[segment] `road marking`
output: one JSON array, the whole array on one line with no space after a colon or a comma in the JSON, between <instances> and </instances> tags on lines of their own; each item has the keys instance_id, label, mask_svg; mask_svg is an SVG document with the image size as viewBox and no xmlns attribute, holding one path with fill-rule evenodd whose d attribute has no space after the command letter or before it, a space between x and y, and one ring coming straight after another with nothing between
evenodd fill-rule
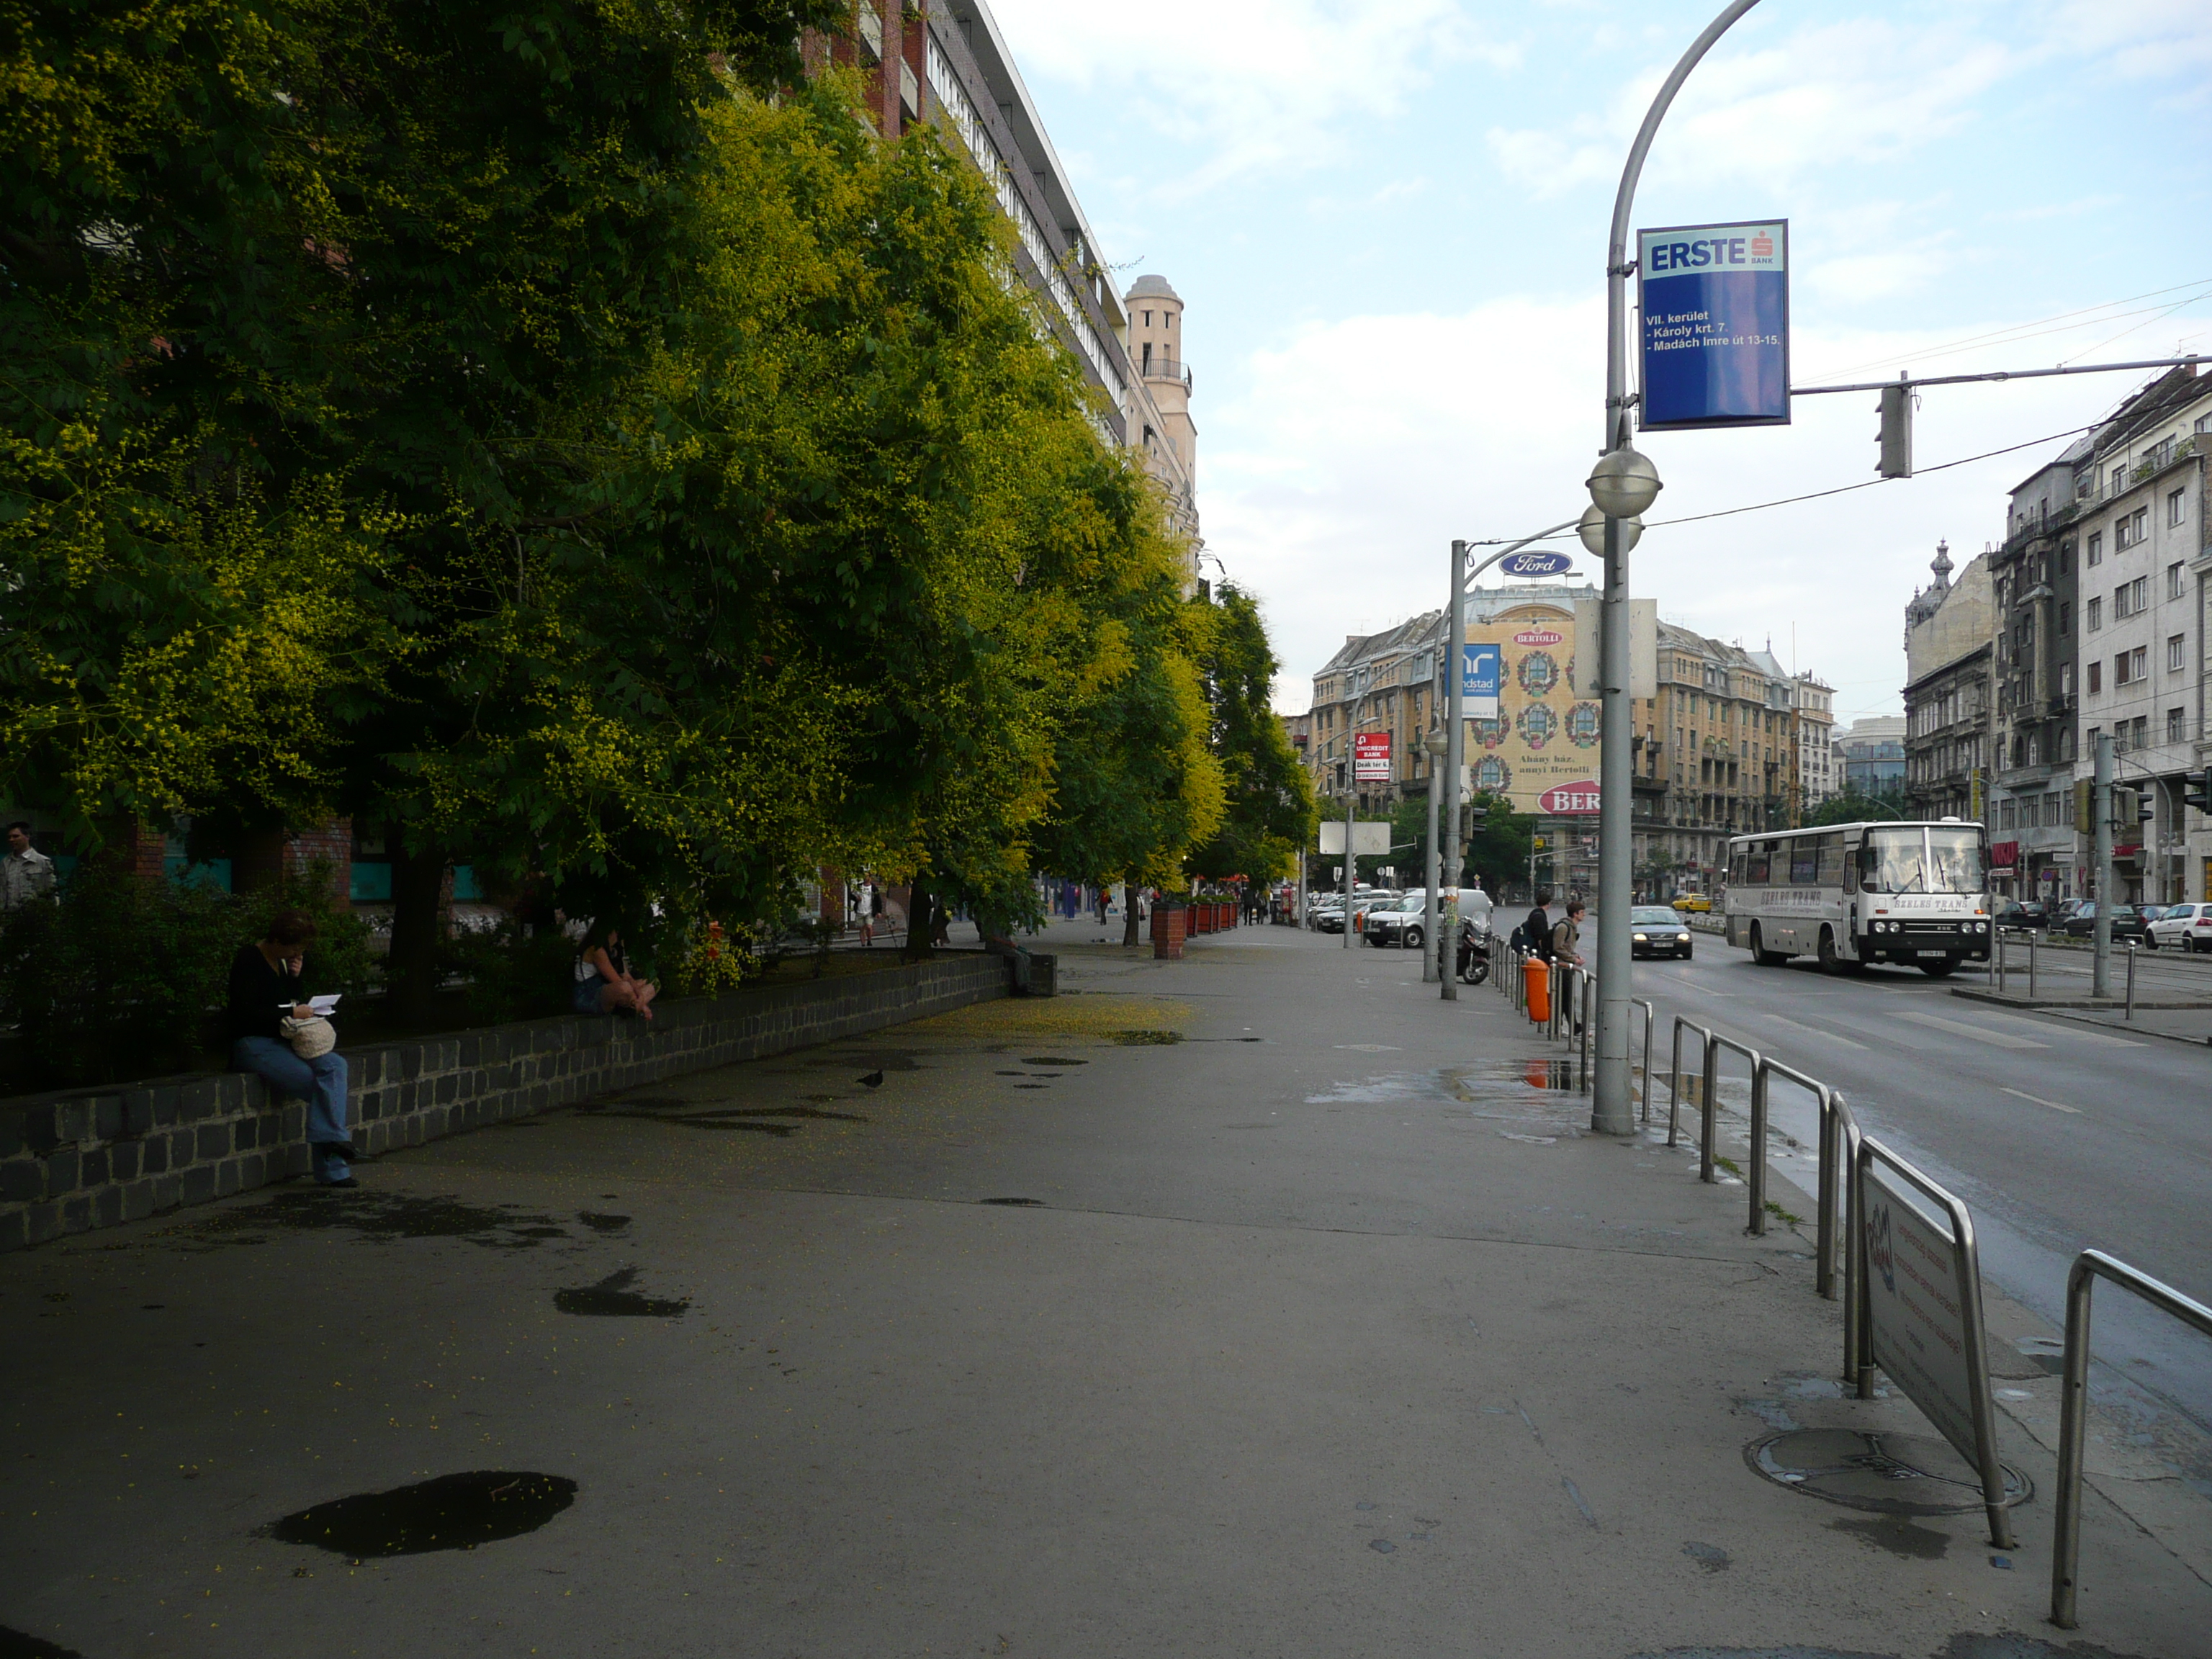
<instances>
[{"instance_id":1,"label":"road marking","mask_svg":"<svg viewBox=\"0 0 2212 1659\"><path fill-rule=\"evenodd\" d=\"M2000 1085L2002 1092L2070 1115L2082 1115L2080 1109L2047 1099L2008 1086Z\"/></svg>"},{"instance_id":2,"label":"road marking","mask_svg":"<svg viewBox=\"0 0 2212 1659\"><path fill-rule=\"evenodd\" d=\"M2136 1048L2147 1046L2142 1042L2088 1030L2069 1032L2081 1041L2094 1044ZM2052 1034L2055 1028L2032 1018L2008 1013L1993 1012L1986 1017L2008 1021L2047 1034Z\"/></svg>"},{"instance_id":3,"label":"road marking","mask_svg":"<svg viewBox=\"0 0 2212 1659\"><path fill-rule=\"evenodd\" d=\"M1669 973L1659 976L1682 986L1700 995L1724 1000L1732 1000L1741 994L1726 993L1711 990L1699 982L1684 975Z\"/></svg>"},{"instance_id":4,"label":"road marking","mask_svg":"<svg viewBox=\"0 0 2212 1659\"><path fill-rule=\"evenodd\" d=\"M2048 1044L1925 1013L1906 1011L1898 1015L1900 1018L1972 1038L2000 1048L2017 1049L2039 1049L2048 1048Z\"/></svg>"},{"instance_id":5,"label":"road marking","mask_svg":"<svg viewBox=\"0 0 2212 1659\"><path fill-rule=\"evenodd\" d=\"M1764 1019L1863 1051L1869 1048L1869 1045L1818 1027L1776 1014L1751 1012L1747 1017Z\"/></svg>"}]
</instances>

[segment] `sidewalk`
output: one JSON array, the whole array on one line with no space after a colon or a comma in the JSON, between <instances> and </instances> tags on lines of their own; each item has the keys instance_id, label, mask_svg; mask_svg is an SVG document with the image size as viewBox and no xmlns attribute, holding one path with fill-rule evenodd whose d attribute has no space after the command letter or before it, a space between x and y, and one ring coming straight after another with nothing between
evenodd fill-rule
<instances>
[{"instance_id":1,"label":"sidewalk","mask_svg":"<svg viewBox=\"0 0 2212 1659\"><path fill-rule=\"evenodd\" d=\"M1963 1659L2202 1655L2212 1621L2212 1507L2121 1422L2099 1424L2081 1554L2082 1629L2063 1638L2046 1624L2056 1378L2014 1342L2049 1328L1992 1299L2005 1456L2036 1484L2012 1553L1987 1548L1978 1512L1905 1518L1826 1504L1754 1474L1747 1449L1790 1425L1929 1434L1909 1403L1840 1398L1838 1309L1812 1294L1808 1242L1789 1226L1747 1237L1740 1187L1701 1187L1687 1152L1588 1137L1586 1100L1547 1086L1554 1058L1487 987L1437 1003L1412 955L1265 925L1198 939L1172 964L1060 922L1036 942L1060 953L1060 998L982 1005L920 1024L674 1082L382 1158L349 1197L286 1188L0 1259L0 1323L15 1446L0 1492L0 1623L83 1656L436 1655L1468 1655L1513 1659L1781 1655ZM473 1470L512 1503L575 1482L526 1529L467 1550L379 1555L374 1527L334 1553L256 1530L332 1500Z\"/></svg>"}]
</instances>

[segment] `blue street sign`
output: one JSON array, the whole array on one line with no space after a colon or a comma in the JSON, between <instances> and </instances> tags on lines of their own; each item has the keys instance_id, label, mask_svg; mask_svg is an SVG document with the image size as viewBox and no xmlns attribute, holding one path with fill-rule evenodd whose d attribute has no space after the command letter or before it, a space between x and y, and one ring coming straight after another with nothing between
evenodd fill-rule
<instances>
[{"instance_id":1,"label":"blue street sign","mask_svg":"<svg viewBox=\"0 0 2212 1659\"><path fill-rule=\"evenodd\" d=\"M1572 570L1571 556L1564 551L1518 551L1500 561L1499 569L1504 575L1510 577L1541 577L1571 574Z\"/></svg>"},{"instance_id":2,"label":"blue street sign","mask_svg":"<svg viewBox=\"0 0 2212 1659\"><path fill-rule=\"evenodd\" d=\"M1642 400L1639 424L1645 430L1789 423L1790 404L1787 222L1776 221L1639 230L1638 264L1642 340Z\"/></svg>"},{"instance_id":3,"label":"blue street sign","mask_svg":"<svg viewBox=\"0 0 2212 1659\"><path fill-rule=\"evenodd\" d=\"M1496 719L1502 670L1502 648L1495 643L1462 643L1462 717L1468 719Z\"/></svg>"}]
</instances>

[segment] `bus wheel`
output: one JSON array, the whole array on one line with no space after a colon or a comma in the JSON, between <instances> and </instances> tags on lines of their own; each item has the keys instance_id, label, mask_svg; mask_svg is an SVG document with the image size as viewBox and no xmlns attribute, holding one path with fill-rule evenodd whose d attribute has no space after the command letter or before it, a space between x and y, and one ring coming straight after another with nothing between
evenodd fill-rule
<instances>
[{"instance_id":1,"label":"bus wheel","mask_svg":"<svg viewBox=\"0 0 2212 1659\"><path fill-rule=\"evenodd\" d=\"M1922 971L1931 977L1939 978L1947 976L1953 973L1959 964L1956 958L1948 958L1941 962L1920 963Z\"/></svg>"},{"instance_id":2,"label":"bus wheel","mask_svg":"<svg viewBox=\"0 0 2212 1659\"><path fill-rule=\"evenodd\" d=\"M1843 961L1837 953L1832 929L1823 927L1820 934L1818 949L1819 965L1824 973L1832 975L1842 975L1850 965Z\"/></svg>"},{"instance_id":3,"label":"bus wheel","mask_svg":"<svg viewBox=\"0 0 2212 1659\"><path fill-rule=\"evenodd\" d=\"M1763 936L1760 925L1755 921L1752 925L1749 935L1749 949L1755 964L1768 966L1783 964L1788 959L1783 953L1767 951L1763 945Z\"/></svg>"}]
</instances>

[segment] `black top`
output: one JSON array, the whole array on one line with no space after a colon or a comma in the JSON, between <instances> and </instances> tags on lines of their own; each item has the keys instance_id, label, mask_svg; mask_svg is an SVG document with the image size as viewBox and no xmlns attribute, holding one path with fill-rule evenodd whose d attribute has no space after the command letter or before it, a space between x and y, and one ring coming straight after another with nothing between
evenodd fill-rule
<instances>
[{"instance_id":1,"label":"black top","mask_svg":"<svg viewBox=\"0 0 2212 1659\"><path fill-rule=\"evenodd\" d=\"M226 1033L230 1042L245 1036L281 1037L279 1021L292 1006L304 1000L301 976L270 967L257 945L243 946L234 959L229 972Z\"/></svg>"},{"instance_id":2,"label":"black top","mask_svg":"<svg viewBox=\"0 0 2212 1659\"><path fill-rule=\"evenodd\" d=\"M1553 944L1553 927L1545 907L1539 906L1533 908L1523 927L1528 948L1534 955L1548 961L1552 956Z\"/></svg>"}]
</instances>

